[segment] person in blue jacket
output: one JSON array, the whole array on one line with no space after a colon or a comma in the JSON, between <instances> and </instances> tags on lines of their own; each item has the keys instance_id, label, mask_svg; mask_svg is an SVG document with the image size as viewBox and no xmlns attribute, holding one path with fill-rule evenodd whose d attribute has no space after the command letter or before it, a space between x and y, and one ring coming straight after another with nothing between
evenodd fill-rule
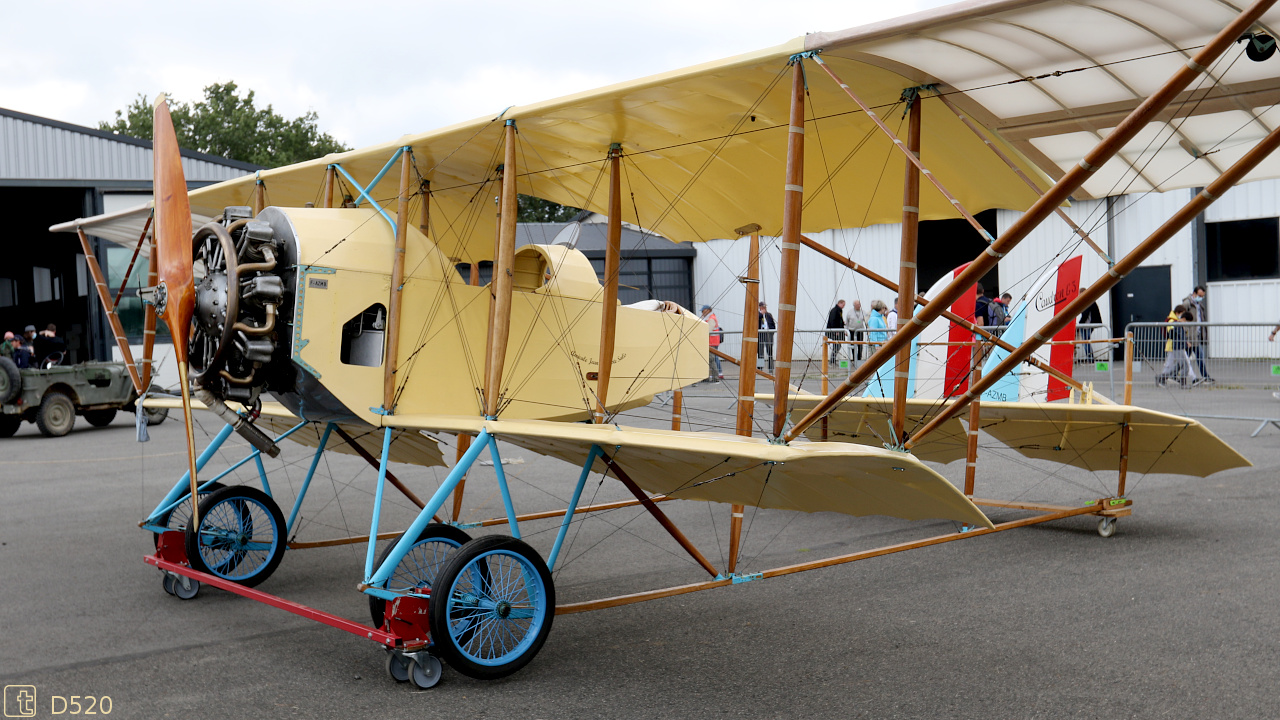
<instances>
[{"instance_id":1,"label":"person in blue jacket","mask_svg":"<svg viewBox=\"0 0 1280 720\"><path fill-rule=\"evenodd\" d=\"M882 300L874 300L871 304L872 311L868 323L868 327L870 331L868 335L869 341L876 344L869 349L872 353L876 351L880 345L887 341L888 335L887 331L888 327L885 318L887 308Z\"/></svg>"}]
</instances>

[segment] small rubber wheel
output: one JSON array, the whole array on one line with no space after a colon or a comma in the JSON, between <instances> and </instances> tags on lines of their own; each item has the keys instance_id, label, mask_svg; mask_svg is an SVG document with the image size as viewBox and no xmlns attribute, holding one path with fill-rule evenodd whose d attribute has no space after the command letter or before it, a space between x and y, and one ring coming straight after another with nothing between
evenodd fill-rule
<instances>
[{"instance_id":1,"label":"small rubber wheel","mask_svg":"<svg viewBox=\"0 0 1280 720\"><path fill-rule=\"evenodd\" d=\"M169 511L154 519L153 524L163 526L170 530L176 530L185 531L191 515L191 505L189 497L185 497L182 501ZM225 488L224 484L214 481L205 488L199 491L199 496L202 500L212 493ZM158 548L160 533L153 533L153 542Z\"/></svg>"},{"instance_id":2,"label":"small rubber wheel","mask_svg":"<svg viewBox=\"0 0 1280 720\"><path fill-rule=\"evenodd\" d=\"M36 418L36 423L41 433L46 437L59 437L67 435L73 427L75 419L75 405L67 395L57 391L49 391L42 400Z\"/></svg>"},{"instance_id":3,"label":"small rubber wheel","mask_svg":"<svg viewBox=\"0 0 1280 720\"><path fill-rule=\"evenodd\" d=\"M403 655L395 652L387 652L386 667L388 674L395 682L400 683L407 682L410 678L410 665L413 663Z\"/></svg>"},{"instance_id":4,"label":"small rubber wheel","mask_svg":"<svg viewBox=\"0 0 1280 720\"><path fill-rule=\"evenodd\" d=\"M243 486L231 486L210 494L199 502L199 528L188 525L185 531L186 554L193 570L212 574L248 587L256 586L272 574L282 559L285 549L285 520L276 503L259 489Z\"/></svg>"},{"instance_id":5,"label":"small rubber wheel","mask_svg":"<svg viewBox=\"0 0 1280 720\"><path fill-rule=\"evenodd\" d=\"M1097 527L1097 531L1100 537L1105 538L1109 538L1114 535L1116 528L1116 519L1111 517L1101 517Z\"/></svg>"},{"instance_id":6,"label":"small rubber wheel","mask_svg":"<svg viewBox=\"0 0 1280 720\"><path fill-rule=\"evenodd\" d=\"M84 418L94 427L104 427L110 425L117 415L117 409L113 408L106 409L85 411L83 414Z\"/></svg>"},{"instance_id":7,"label":"small rubber wheel","mask_svg":"<svg viewBox=\"0 0 1280 720\"><path fill-rule=\"evenodd\" d=\"M503 536L487 536L470 541L457 550L439 572L429 605L429 619L435 651L456 670L475 679L497 679L514 673L529 663L540 650L550 631L555 613L555 594L551 574L537 552L520 540Z\"/></svg>"},{"instance_id":8,"label":"small rubber wheel","mask_svg":"<svg viewBox=\"0 0 1280 720\"><path fill-rule=\"evenodd\" d=\"M193 579L187 578L174 578L172 584L173 590L173 594L180 599L185 600L189 600L195 598L198 594L201 587L201 583ZM185 586L183 580L187 580Z\"/></svg>"},{"instance_id":9,"label":"small rubber wheel","mask_svg":"<svg viewBox=\"0 0 1280 720\"><path fill-rule=\"evenodd\" d=\"M0 357L0 403L8 403L17 398L21 394L22 382L20 371L16 364L10 357Z\"/></svg>"},{"instance_id":10,"label":"small rubber wheel","mask_svg":"<svg viewBox=\"0 0 1280 720\"><path fill-rule=\"evenodd\" d=\"M410 665L410 673L414 685L421 689L430 689L439 683L442 677L442 664L438 658L429 654L420 654Z\"/></svg>"},{"instance_id":11,"label":"small rubber wheel","mask_svg":"<svg viewBox=\"0 0 1280 720\"><path fill-rule=\"evenodd\" d=\"M174 586L174 577L166 572L163 575L162 586L165 592L170 595L175 595Z\"/></svg>"},{"instance_id":12,"label":"small rubber wheel","mask_svg":"<svg viewBox=\"0 0 1280 720\"><path fill-rule=\"evenodd\" d=\"M385 588L397 592L418 588L430 589L443 565L455 550L471 540L470 535L457 527L441 524L429 524L419 535L417 540L396 567ZM371 618L375 627L383 627L386 599L370 596L369 603ZM399 537L390 542L382 551L374 566L375 571L380 568L399 541Z\"/></svg>"},{"instance_id":13,"label":"small rubber wheel","mask_svg":"<svg viewBox=\"0 0 1280 720\"><path fill-rule=\"evenodd\" d=\"M155 426L161 424L167 417L169 412L169 408L148 408L144 407L142 410L149 426ZM167 392L164 388L153 384L149 390L149 394L158 394L162 395ZM136 407L132 412L136 412Z\"/></svg>"},{"instance_id":14,"label":"small rubber wheel","mask_svg":"<svg viewBox=\"0 0 1280 720\"><path fill-rule=\"evenodd\" d=\"M20 415L13 415L5 414L0 416L0 438L8 438L13 436L21 426L22 418Z\"/></svg>"}]
</instances>

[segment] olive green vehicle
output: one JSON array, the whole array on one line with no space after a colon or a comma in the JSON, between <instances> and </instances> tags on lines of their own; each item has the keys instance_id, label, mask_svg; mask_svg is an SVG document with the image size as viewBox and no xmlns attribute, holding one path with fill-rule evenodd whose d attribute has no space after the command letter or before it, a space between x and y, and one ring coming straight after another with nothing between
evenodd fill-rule
<instances>
[{"instance_id":1,"label":"olive green vehicle","mask_svg":"<svg viewBox=\"0 0 1280 720\"><path fill-rule=\"evenodd\" d=\"M120 408L135 413L137 396L125 364L117 362L90 362L68 366L56 366L46 369L20 369L8 357L0 357L0 439L14 436L23 421L34 422L45 437L59 437L71 432L77 415L81 415L94 427L110 425ZM167 409L145 409L149 425L160 424L167 415ZM154 385L152 391L162 391Z\"/></svg>"}]
</instances>

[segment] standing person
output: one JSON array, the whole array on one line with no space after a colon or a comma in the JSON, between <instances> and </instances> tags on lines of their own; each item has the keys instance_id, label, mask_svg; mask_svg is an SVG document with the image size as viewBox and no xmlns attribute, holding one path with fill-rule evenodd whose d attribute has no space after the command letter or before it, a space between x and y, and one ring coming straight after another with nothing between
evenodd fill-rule
<instances>
[{"instance_id":1,"label":"standing person","mask_svg":"<svg viewBox=\"0 0 1280 720\"><path fill-rule=\"evenodd\" d=\"M895 297L891 306L886 306L886 316L887 334L890 336L895 335L898 328L898 313L897 306L898 298Z\"/></svg>"},{"instance_id":2,"label":"standing person","mask_svg":"<svg viewBox=\"0 0 1280 720\"><path fill-rule=\"evenodd\" d=\"M985 296L985 290L982 283L975 283L976 296L975 307L975 323L988 329L997 324L991 312L991 300Z\"/></svg>"},{"instance_id":3,"label":"standing person","mask_svg":"<svg viewBox=\"0 0 1280 720\"><path fill-rule=\"evenodd\" d=\"M829 312L826 323L827 333L827 338L832 341L840 341L844 339L844 324L843 309L846 303L842 298L836 304ZM841 345L835 343L831 358L831 362L837 362L840 354Z\"/></svg>"},{"instance_id":4,"label":"standing person","mask_svg":"<svg viewBox=\"0 0 1280 720\"><path fill-rule=\"evenodd\" d=\"M1173 379L1184 382L1181 378L1186 357L1185 348L1185 333L1183 328L1177 326L1182 320L1185 310L1184 306L1180 305L1174 307L1166 318L1167 324L1165 328L1166 341L1165 345L1166 359L1161 373L1156 376L1155 382L1158 387L1163 387L1169 379Z\"/></svg>"},{"instance_id":5,"label":"standing person","mask_svg":"<svg viewBox=\"0 0 1280 720\"><path fill-rule=\"evenodd\" d=\"M867 314L862 308L860 300L854 300L851 309L846 315L845 326L849 333L849 339L856 342L866 341ZM862 345L856 344L852 346L851 355L855 361L861 361L863 354Z\"/></svg>"},{"instance_id":6,"label":"standing person","mask_svg":"<svg viewBox=\"0 0 1280 720\"><path fill-rule=\"evenodd\" d=\"M38 333L32 343L33 358L37 361L39 367L44 367L47 361L52 360L54 364L59 364L65 354L66 344L64 340L57 336L56 325L49 323L45 330Z\"/></svg>"},{"instance_id":7,"label":"standing person","mask_svg":"<svg viewBox=\"0 0 1280 720\"><path fill-rule=\"evenodd\" d=\"M765 302L760 302L758 306L758 359L763 359L767 356L767 372L774 373L774 337L776 330L776 323Z\"/></svg>"},{"instance_id":8,"label":"standing person","mask_svg":"<svg viewBox=\"0 0 1280 720\"><path fill-rule=\"evenodd\" d=\"M873 300L871 304L872 311L868 323L869 332L868 339L872 344L868 349L868 358L888 339L887 326L885 315L886 307L882 300Z\"/></svg>"},{"instance_id":9,"label":"standing person","mask_svg":"<svg viewBox=\"0 0 1280 720\"><path fill-rule=\"evenodd\" d=\"M1187 328L1187 338L1190 345L1193 358L1199 372L1198 382L1212 383L1216 381L1209 376L1205 363L1205 347L1207 343L1207 328L1201 327ZM1190 295L1183 299L1182 304L1193 317L1192 322L1205 323L1209 322L1207 307L1206 290L1204 286L1196 286Z\"/></svg>"},{"instance_id":10,"label":"standing person","mask_svg":"<svg viewBox=\"0 0 1280 720\"><path fill-rule=\"evenodd\" d=\"M26 369L32 366L31 354L29 350L25 345L21 336L13 338L11 342L12 350L12 359L19 369Z\"/></svg>"},{"instance_id":11,"label":"standing person","mask_svg":"<svg viewBox=\"0 0 1280 720\"><path fill-rule=\"evenodd\" d=\"M1076 333L1078 340L1089 340L1092 336L1093 328L1080 327L1080 325L1100 325L1102 321L1099 309L1095 300L1079 315ZM1091 343L1084 343L1084 361L1091 364L1095 362L1095 359ZM1078 289L1082 293L1087 289L1084 285Z\"/></svg>"},{"instance_id":12,"label":"standing person","mask_svg":"<svg viewBox=\"0 0 1280 720\"><path fill-rule=\"evenodd\" d=\"M721 345L722 329L719 325L717 317L712 311L712 306L704 305L701 310L701 319L709 325L709 347L714 350ZM709 352L709 373L708 382L714 382L724 379L720 358L713 352Z\"/></svg>"},{"instance_id":13,"label":"standing person","mask_svg":"<svg viewBox=\"0 0 1280 720\"><path fill-rule=\"evenodd\" d=\"M0 342L0 356L12 358L14 349L13 343L15 336L13 332L5 332L3 342ZM1274 332L1272 338L1274 340Z\"/></svg>"}]
</instances>

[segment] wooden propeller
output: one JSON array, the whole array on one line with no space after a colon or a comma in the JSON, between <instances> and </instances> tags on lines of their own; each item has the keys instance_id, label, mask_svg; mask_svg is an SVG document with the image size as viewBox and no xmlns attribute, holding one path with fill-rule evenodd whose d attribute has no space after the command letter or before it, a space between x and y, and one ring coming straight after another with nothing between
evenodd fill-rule
<instances>
[{"instance_id":1,"label":"wooden propeller","mask_svg":"<svg viewBox=\"0 0 1280 720\"><path fill-rule=\"evenodd\" d=\"M191 214L186 183L181 162L180 150L165 96L160 94L153 107L154 219L153 227L159 279L164 291L164 318L174 343L174 355L178 366L187 444L192 511L190 523L193 528L199 528L196 456L194 442L190 389L188 379L188 342L195 303Z\"/></svg>"}]
</instances>

